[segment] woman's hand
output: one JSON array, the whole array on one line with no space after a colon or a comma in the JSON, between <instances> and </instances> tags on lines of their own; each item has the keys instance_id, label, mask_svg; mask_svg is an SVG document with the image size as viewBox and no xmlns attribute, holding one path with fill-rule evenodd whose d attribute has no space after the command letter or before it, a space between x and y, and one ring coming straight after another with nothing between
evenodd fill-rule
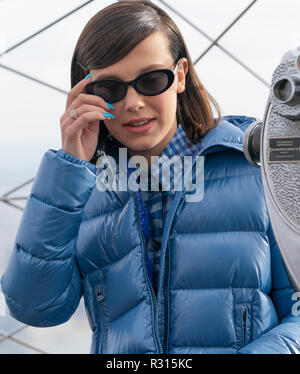
<instances>
[{"instance_id":1,"label":"woman's hand","mask_svg":"<svg viewBox=\"0 0 300 374\"><path fill-rule=\"evenodd\" d=\"M69 92L67 100L65 113L60 117L62 148L64 151L76 157L86 161L90 161L97 147L99 132L99 120L109 120L110 118L102 114L105 113L110 109L102 98L94 95L83 93L84 90L87 84L91 82L91 78L79 81ZM73 109L75 109L78 116L76 120L70 117L69 112Z\"/></svg>"}]
</instances>

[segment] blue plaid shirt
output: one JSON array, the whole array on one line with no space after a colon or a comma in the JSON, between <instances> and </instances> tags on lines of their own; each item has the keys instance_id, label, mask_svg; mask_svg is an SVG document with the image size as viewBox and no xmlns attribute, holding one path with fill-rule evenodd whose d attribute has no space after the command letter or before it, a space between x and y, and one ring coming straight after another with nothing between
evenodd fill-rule
<instances>
[{"instance_id":1,"label":"blue plaid shirt","mask_svg":"<svg viewBox=\"0 0 300 374\"><path fill-rule=\"evenodd\" d=\"M168 190L156 191L151 191L149 186L148 191L141 191L141 196L148 214L150 229L150 237L147 246L147 253L152 264L153 272L152 276L154 291L157 292L158 278L163 230L165 220L174 196L174 187L177 182L182 180L180 171L179 170L176 163L170 173L170 178L169 174L164 172L163 166L159 168L159 158L163 160L168 160L177 155L181 165L183 165L182 158L185 156L192 156L199 146L199 144L194 144L189 140L180 124L178 124L177 130L173 137L158 158L154 162L149 170L148 174L149 182L151 177L159 182L162 186L167 186L170 179L170 184ZM168 170L168 162L162 160L161 165L167 165ZM162 189L167 189L166 187Z\"/></svg>"}]
</instances>

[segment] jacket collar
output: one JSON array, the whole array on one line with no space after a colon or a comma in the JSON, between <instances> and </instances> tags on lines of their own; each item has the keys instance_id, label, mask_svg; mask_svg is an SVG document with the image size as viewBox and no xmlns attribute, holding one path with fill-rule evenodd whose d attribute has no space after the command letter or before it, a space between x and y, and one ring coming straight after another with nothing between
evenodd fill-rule
<instances>
[{"instance_id":1,"label":"jacket collar","mask_svg":"<svg viewBox=\"0 0 300 374\"><path fill-rule=\"evenodd\" d=\"M224 116L218 125L218 126L210 130L202 139L199 146L194 155L202 155L225 150L229 148L235 149L243 153L243 143L244 133L246 129L255 119L254 117L240 116L236 116L230 115L228 116Z\"/></svg>"},{"instance_id":2,"label":"jacket collar","mask_svg":"<svg viewBox=\"0 0 300 374\"><path fill-rule=\"evenodd\" d=\"M242 116L230 116L232 115L223 117L220 122L216 127L212 129L203 137L199 143L199 146L194 153L193 156L192 168L187 171L189 175L189 180L190 178L194 181L194 176L190 177L191 172L193 167L197 160L196 157L203 156L212 153L219 152L230 149L234 149L243 152L243 145L244 133L246 129L256 118L252 117ZM176 183L182 183L179 178L183 179L181 175L176 175ZM204 164L199 168L202 170L202 174L201 178L204 178ZM170 193L174 194L176 192L171 190ZM183 190L186 192L186 185Z\"/></svg>"},{"instance_id":3,"label":"jacket collar","mask_svg":"<svg viewBox=\"0 0 300 374\"><path fill-rule=\"evenodd\" d=\"M208 132L200 141L197 146L193 148L193 154L192 152L193 161L191 166L193 167L196 161L196 156L203 156L211 153L220 152L228 149L229 148L243 152L243 143L244 133L246 129L256 118L252 117L228 115L230 116L223 116L219 124ZM171 184L170 194L176 193L173 189L174 185L177 184L182 175L181 173L175 173L174 180ZM133 168L128 161L128 174L130 174L137 168ZM180 132L181 128L180 126L179 129L176 133ZM184 150L182 154L186 155L187 154ZM190 175L191 169L188 172ZM159 180L161 180L160 176Z\"/></svg>"}]
</instances>

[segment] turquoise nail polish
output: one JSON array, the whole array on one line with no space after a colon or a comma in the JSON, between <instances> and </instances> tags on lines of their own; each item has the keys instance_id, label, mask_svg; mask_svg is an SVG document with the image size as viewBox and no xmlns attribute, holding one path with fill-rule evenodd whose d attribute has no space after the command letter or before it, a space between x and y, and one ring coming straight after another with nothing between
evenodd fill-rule
<instances>
[{"instance_id":1,"label":"turquoise nail polish","mask_svg":"<svg viewBox=\"0 0 300 374\"><path fill-rule=\"evenodd\" d=\"M92 73L91 73L87 75L84 79L88 79L94 74Z\"/></svg>"},{"instance_id":2,"label":"turquoise nail polish","mask_svg":"<svg viewBox=\"0 0 300 374\"><path fill-rule=\"evenodd\" d=\"M114 119L115 117L110 113L107 112L103 113L104 118L105 117L109 117Z\"/></svg>"},{"instance_id":3,"label":"turquoise nail polish","mask_svg":"<svg viewBox=\"0 0 300 374\"><path fill-rule=\"evenodd\" d=\"M111 104L107 102L106 103L106 104L109 108L114 109L116 108Z\"/></svg>"}]
</instances>

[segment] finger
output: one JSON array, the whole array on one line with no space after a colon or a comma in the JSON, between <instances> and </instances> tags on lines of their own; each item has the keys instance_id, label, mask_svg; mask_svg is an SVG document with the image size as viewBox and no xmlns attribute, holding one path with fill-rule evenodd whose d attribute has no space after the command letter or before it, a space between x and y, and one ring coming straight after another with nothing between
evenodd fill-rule
<instances>
[{"instance_id":1,"label":"finger","mask_svg":"<svg viewBox=\"0 0 300 374\"><path fill-rule=\"evenodd\" d=\"M82 93L80 93L77 97L66 110L69 113L70 110L74 108L76 109L85 104L97 106L102 109L105 109L105 111L108 111L112 109L112 108L108 106L104 99L98 96L90 94Z\"/></svg>"},{"instance_id":2,"label":"finger","mask_svg":"<svg viewBox=\"0 0 300 374\"><path fill-rule=\"evenodd\" d=\"M92 81L92 76L87 79L85 79L85 78L81 80L69 91L66 103L66 109L70 106L73 101L77 98L80 93L82 93L86 86L86 85Z\"/></svg>"},{"instance_id":3,"label":"finger","mask_svg":"<svg viewBox=\"0 0 300 374\"><path fill-rule=\"evenodd\" d=\"M107 113L106 109L98 106L86 104L84 104L82 105L76 109L78 118L83 114L87 112L99 112L99 114ZM71 125L74 123L74 119L72 118L69 115L62 118L62 127L66 127ZM106 119L108 118L106 116L102 116Z\"/></svg>"},{"instance_id":4,"label":"finger","mask_svg":"<svg viewBox=\"0 0 300 374\"><path fill-rule=\"evenodd\" d=\"M107 112L106 111L106 109L95 105L83 104L77 110L76 108L78 118L83 114L87 112L99 112L99 114Z\"/></svg>"},{"instance_id":5,"label":"finger","mask_svg":"<svg viewBox=\"0 0 300 374\"><path fill-rule=\"evenodd\" d=\"M84 113L70 125L65 127L64 131L68 133L68 136L74 136L83 128L87 126L90 122L104 120L110 120L110 118L106 118L102 113L93 111L94 112L86 112Z\"/></svg>"}]
</instances>

